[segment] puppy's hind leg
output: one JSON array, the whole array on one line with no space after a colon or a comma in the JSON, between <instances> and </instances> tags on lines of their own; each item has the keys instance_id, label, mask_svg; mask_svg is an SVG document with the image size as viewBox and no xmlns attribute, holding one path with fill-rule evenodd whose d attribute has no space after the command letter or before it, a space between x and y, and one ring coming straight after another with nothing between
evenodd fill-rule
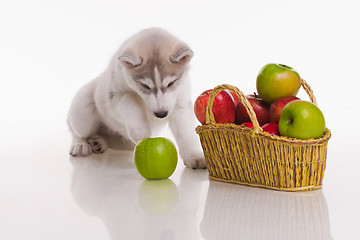
<instances>
[{"instance_id":1,"label":"puppy's hind leg","mask_svg":"<svg viewBox=\"0 0 360 240\"><path fill-rule=\"evenodd\" d=\"M70 155L73 156L87 156L91 154L92 153L92 149L90 144L88 143L87 142L85 138L82 138L77 136L73 134L73 138L72 143L70 149Z\"/></svg>"},{"instance_id":2,"label":"puppy's hind leg","mask_svg":"<svg viewBox=\"0 0 360 240\"><path fill-rule=\"evenodd\" d=\"M70 155L75 156L85 156L89 155L93 152L101 152L106 150L104 146L101 151L98 145L91 137L95 136L100 124L100 118L97 112L93 98L93 86L90 84L86 85L78 92L73 101L68 115L68 124L71 131L73 135L73 139L72 144L70 150ZM106 145L102 140L102 145ZM91 140L89 144L90 138ZM96 142L99 143L100 141Z\"/></svg>"},{"instance_id":3,"label":"puppy's hind leg","mask_svg":"<svg viewBox=\"0 0 360 240\"><path fill-rule=\"evenodd\" d=\"M99 154L103 153L108 150L108 145L105 139L102 137L98 135L91 135L87 140L87 141L90 145L93 153L97 153Z\"/></svg>"},{"instance_id":4,"label":"puppy's hind leg","mask_svg":"<svg viewBox=\"0 0 360 240\"><path fill-rule=\"evenodd\" d=\"M70 153L70 155L75 156L87 156L93 153L101 154L107 151L109 147L107 142L102 136L95 134L89 137L85 138L83 137L79 137L75 135L73 135L73 142L71 146Z\"/></svg>"}]
</instances>

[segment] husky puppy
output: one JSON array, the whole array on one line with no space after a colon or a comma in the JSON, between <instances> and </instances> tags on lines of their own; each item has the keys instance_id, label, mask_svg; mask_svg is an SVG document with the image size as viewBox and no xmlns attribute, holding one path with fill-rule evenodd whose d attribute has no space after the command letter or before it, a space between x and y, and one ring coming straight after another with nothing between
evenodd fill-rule
<instances>
[{"instance_id":1,"label":"husky puppy","mask_svg":"<svg viewBox=\"0 0 360 240\"><path fill-rule=\"evenodd\" d=\"M192 50L184 43L163 29L157 28L149 28L141 31L125 41L112 58L108 67L100 76L83 86L76 95L71 105L68 116L68 124L74 138L69 152L73 156L85 156L95 153L103 153L109 148L132 149L141 139L153 136L159 128L168 123L177 143L180 155L188 168L205 168L206 166L198 137L195 132L194 128L196 124L191 101L190 88L190 80L188 76L189 62L193 55Z\"/></svg>"}]
</instances>

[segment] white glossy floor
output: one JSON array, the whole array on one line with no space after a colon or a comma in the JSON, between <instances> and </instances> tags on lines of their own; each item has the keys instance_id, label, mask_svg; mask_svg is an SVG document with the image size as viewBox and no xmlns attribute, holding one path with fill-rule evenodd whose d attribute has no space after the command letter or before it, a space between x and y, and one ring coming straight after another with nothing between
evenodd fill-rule
<instances>
[{"instance_id":1,"label":"white glossy floor","mask_svg":"<svg viewBox=\"0 0 360 240\"><path fill-rule=\"evenodd\" d=\"M328 165L325 175L323 189L310 192L288 193L217 182L208 180L207 170L194 170L185 168L180 161L175 172L168 180L152 181L145 180L138 174L133 162L133 153L124 151L111 151L106 154L83 158L70 158L67 152L70 138L65 126L59 125L56 131L44 131L44 126L28 125L28 130L21 133L23 137L6 135L7 141L1 140L2 151L0 166L0 208L1 212L0 225L0 239L357 239L359 235L359 194L358 165L354 149L348 153L348 157L339 158L339 145L344 151L347 146L341 144L342 140L332 138L329 148ZM352 148L356 146L348 146L348 150Z\"/></svg>"},{"instance_id":2,"label":"white glossy floor","mask_svg":"<svg viewBox=\"0 0 360 240\"><path fill-rule=\"evenodd\" d=\"M9 1L0 4L0 22L2 35L0 39L0 137L0 240L107 240L132 239L163 240L242 239L249 240L360 239L360 182L359 135L360 103L357 94L359 87L359 73L360 37L357 30L360 19L358 2L350 0L337 1L241 1L185 0L176 6L166 0L144 1L47 1L36 0L32 1ZM167 29L189 43L195 53L190 74L193 81L192 95L194 99L203 91L223 83L233 84L248 94L254 92L256 74L264 64L271 62L283 63L294 67L313 89L319 105L326 118L326 125L333 132L328 147L327 165L322 189L313 192L289 193L222 183L208 180L207 170L194 170L185 168L180 159L176 172L166 181L146 181L137 172L134 166L132 152L111 151L103 155L74 159L67 155L71 139L65 123L67 111L73 96L80 87L103 71L113 53L124 39L141 29L149 26L159 26ZM161 135L172 138L166 129Z\"/></svg>"}]
</instances>

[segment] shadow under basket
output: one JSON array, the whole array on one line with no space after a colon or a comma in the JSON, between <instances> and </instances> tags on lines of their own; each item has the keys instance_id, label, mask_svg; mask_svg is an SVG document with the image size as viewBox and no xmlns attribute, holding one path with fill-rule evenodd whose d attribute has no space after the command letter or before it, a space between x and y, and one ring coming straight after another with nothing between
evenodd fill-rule
<instances>
[{"instance_id":1,"label":"shadow under basket","mask_svg":"<svg viewBox=\"0 0 360 240\"><path fill-rule=\"evenodd\" d=\"M304 191L313 190L321 188L326 166L327 146L331 133L329 129L325 128L324 135L319 139L302 140L273 135L263 131L259 125L252 107L242 92L234 86L224 84L216 87L212 92L209 98L207 109L206 124L197 127L196 131L200 138L209 174L210 179L241 184L285 191ZM254 125L254 129L234 124L216 124L211 110L215 96L223 90L229 90L234 92L238 95L239 99L244 105ZM316 104L316 101L308 84L302 78L302 86L308 94L312 103Z\"/></svg>"}]
</instances>

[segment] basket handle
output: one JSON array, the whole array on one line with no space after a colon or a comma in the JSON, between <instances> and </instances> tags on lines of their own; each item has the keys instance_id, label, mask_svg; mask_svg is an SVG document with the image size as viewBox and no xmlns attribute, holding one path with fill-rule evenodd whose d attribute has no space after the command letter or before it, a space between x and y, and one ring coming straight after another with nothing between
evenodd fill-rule
<instances>
[{"instance_id":1,"label":"basket handle","mask_svg":"<svg viewBox=\"0 0 360 240\"><path fill-rule=\"evenodd\" d=\"M257 120L256 115L250 103L246 97L243 92L242 92L236 87L231 85L225 84L218 86L214 88L209 97L206 110L206 124L214 124L215 120L213 112L211 111L213 106L214 100L217 94L224 90L229 90L234 92L238 96L241 103L245 106L246 110L250 117L252 123L253 123L255 132L260 132L261 128Z\"/></svg>"},{"instance_id":2,"label":"basket handle","mask_svg":"<svg viewBox=\"0 0 360 240\"><path fill-rule=\"evenodd\" d=\"M244 105L247 112L253 124L255 134L263 130L260 126L253 108L248 100L242 91L240 91L237 87L227 84L223 84L214 88L210 95L207 103L206 112L206 124L214 124L215 120L213 112L211 111L216 95L222 91L225 90L233 91L239 98L240 102ZM317 105L315 95L314 97L313 92L309 85L305 80L301 78L301 85L305 91L309 96L310 100L313 104Z\"/></svg>"},{"instance_id":3,"label":"basket handle","mask_svg":"<svg viewBox=\"0 0 360 240\"><path fill-rule=\"evenodd\" d=\"M305 80L301 78L301 84L303 88L308 95L310 99L311 103L315 104L316 106L317 104L316 99L311 88L310 87L310 86Z\"/></svg>"}]
</instances>

